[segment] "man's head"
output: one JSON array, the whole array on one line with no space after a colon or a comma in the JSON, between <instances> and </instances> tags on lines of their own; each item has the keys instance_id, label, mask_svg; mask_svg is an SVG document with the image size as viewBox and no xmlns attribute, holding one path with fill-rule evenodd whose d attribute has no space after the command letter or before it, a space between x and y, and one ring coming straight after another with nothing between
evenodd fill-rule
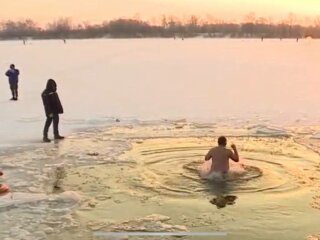
<instances>
[{"instance_id":1,"label":"man's head","mask_svg":"<svg viewBox=\"0 0 320 240\"><path fill-rule=\"evenodd\" d=\"M218 139L218 145L220 146L224 146L224 148L227 144L227 140L226 137L222 136L221 135Z\"/></svg>"},{"instance_id":2,"label":"man's head","mask_svg":"<svg viewBox=\"0 0 320 240\"><path fill-rule=\"evenodd\" d=\"M11 64L10 67L10 69L15 69L15 65L13 64Z\"/></svg>"}]
</instances>

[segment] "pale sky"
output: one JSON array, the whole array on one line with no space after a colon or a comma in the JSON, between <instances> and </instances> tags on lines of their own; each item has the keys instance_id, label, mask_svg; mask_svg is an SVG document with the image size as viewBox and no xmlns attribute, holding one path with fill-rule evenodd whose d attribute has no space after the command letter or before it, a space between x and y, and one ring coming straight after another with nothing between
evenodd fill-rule
<instances>
[{"instance_id":1,"label":"pale sky","mask_svg":"<svg viewBox=\"0 0 320 240\"><path fill-rule=\"evenodd\" d=\"M82 22L87 21L95 23L120 17L131 17L138 16L142 19L151 20L153 17L158 18L162 15L174 15L181 18L185 18L193 14L204 18L208 16L215 18L227 20L242 20L247 13L254 12L259 16L279 20L287 17L289 13L295 13L302 21L307 16L311 17L320 16L320 0L0 0L0 20L7 19L14 20L30 18L42 24L62 17L69 17L75 22Z\"/></svg>"}]
</instances>

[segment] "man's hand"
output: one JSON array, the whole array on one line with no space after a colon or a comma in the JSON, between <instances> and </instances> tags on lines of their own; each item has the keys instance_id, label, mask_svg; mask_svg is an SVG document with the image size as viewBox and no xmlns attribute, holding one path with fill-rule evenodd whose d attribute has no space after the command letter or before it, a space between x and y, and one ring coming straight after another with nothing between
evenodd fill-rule
<instances>
[{"instance_id":1,"label":"man's hand","mask_svg":"<svg viewBox=\"0 0 320 240\"><path fill-rule=\"evenodd\" d=\"M236 162L239 162L239 155L235 144L231 144L231 148L232 148L234 152L233 154L231 150L230 153L231 151L231 155L230 158Z\"/></svg>"},{"instance_id":2,"label":"man's hand","mask_svg":"<svg viewBox=\"0 0 320 240\"><path fill-rule=\"evenodd\" d=\"M53 113L49 113L48 116L51 118L53 118Z\"/></svg>"}]
</instances>

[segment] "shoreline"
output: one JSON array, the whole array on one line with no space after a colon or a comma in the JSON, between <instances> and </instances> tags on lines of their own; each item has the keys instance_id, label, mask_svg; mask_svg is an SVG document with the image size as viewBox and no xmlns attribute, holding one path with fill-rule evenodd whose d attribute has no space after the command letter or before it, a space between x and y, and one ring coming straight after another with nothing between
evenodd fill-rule
<instances>
[{"instance_id":1,"label":"shoreline","mask_svg":"<svg viewBox=\"0 0 320 240\"><path fill-rule=\"evenodd\" d=\"M71 138L82 134L103 131L113 128L126 128L131 129L137 127L159 126L163 125L162 130L167 134L161 134L158 136L140 136L141 139L150 139L162 137L173 138L193 137L210 137L215 138L221 135L228 137L245 137L258 138L279 137L292 138L299 144L303 145L316 153L320 155L320 137L313 137L320 134L320 124L298 124L295 126L291 123L287 125L279 124L281 125L269 124L264 120L260 123L258 120L255 124L253 119L249 121L244 121L238 126L232 129L232 125L236 125L240 122L232 120L228 122L220 124L216 121L210 122L206 121L200 122L184 119L172 119L150 120L140 120L132 118L125 118L118 122L117 123L118 118L112 117L111 118L102 120L100 124L91 126L87 125L81 126L74 126L66 131L66 141L69 135ZM43 143L41 136L38 140L29 139L21 140L18 144L14 145L14 141L5 145L0 143L0 154L4 154L18 151L34 150L35 148L55 145L62 141L52 141L52 143ZM181 135L182 136L173 136L172 133L166 130L172 130Z\"/></svg>"}]
</instances>

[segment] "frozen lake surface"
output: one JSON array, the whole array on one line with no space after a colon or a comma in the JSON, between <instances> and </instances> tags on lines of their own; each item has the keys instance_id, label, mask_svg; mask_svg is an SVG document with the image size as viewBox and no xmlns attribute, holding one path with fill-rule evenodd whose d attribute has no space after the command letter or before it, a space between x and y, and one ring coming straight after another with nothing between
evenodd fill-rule
<instances>
[{"instance_id":1,"label":"frozen lake surface","mask_svg":"<svg viewBox=\"0 0 320 240\"><path fill-rule=\"evenodd\" d=\"M41 140L44 116L40 95L45 86L47 79L52 78L57 81L59 94L66 112L62 117L61 132L67 134L79 127L90 127L114 121L114 118L140 119L185 118L200 121L214 121L218 119L261 119L282 124L296 121L309 122L317 121L320 114L318 89L320 70L318 66L320 41L312 40L302 40L298 42L291 40L261 40L191 39L182 40L164 39L136 39L122 40L101 39L97 40L68 40L66 45L60 40L42 41L29 41L25 46L19 41L0 41L0 68L4 74L10 63L15 63L21 72L19 88L20 98L18 102L9 102L10 94L7 78L3 75L0 85L0 142L2 146Z\"/></svg>"},{"instance_id":2,"label":"frozen lake surface","mask_svg":"<svg viewBox=\"0 0 320 240\"><path fill-rule=\"evenodd\" d=\"M319 239L320 197L319 171L320 135L319 82L318 56L320 41L308 40L266 40L188 39L184 40L162 39L93 40L43 41L30 41L25 46L19 41L0 41L0 70L4 72L12 62L21 72L19 101L12 103L6 76L0 83L0 168L4 173L4 180L10 187L11 193L0 197L0 239L100 239L94 236L95 231L170 231L218 231L227 232L227 239ZM204 156L220 135L226 135L230 143L237 143L240 154L240 163L235 165L229 178L217 182L200 178L199 172ZM42 130L45 118L40 95L50 77L58 82L58 91L66 113L61 118L61 133L67 135L66 140L49 144L42 143Z\"/></svg>"}]
</instances>

